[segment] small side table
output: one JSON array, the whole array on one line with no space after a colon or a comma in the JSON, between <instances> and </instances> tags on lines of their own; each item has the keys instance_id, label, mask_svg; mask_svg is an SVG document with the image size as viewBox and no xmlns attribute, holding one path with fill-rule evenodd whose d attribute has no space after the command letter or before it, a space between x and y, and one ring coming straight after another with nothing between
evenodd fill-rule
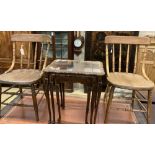
<instances>
[{"instance_id":1,"label":"small side table","mask_svg":"<svg viewBox=\"0 0 155 155\"><path fill-rule=\"evenodd\" d=\"M49 102L49 91L51 94L51 98L53 117L53 123L55 123L55 109L53 91L56 90L56 94L58 109L59 116L58 120L60 123L61 119L61 110L59 96L60 89L63 85L59 85L66 82L70 82L72 83L77 82L81 83L86 84L88 88L87 97L87 101L85 119L85 123L96 123L96 119L101 92L102 78L105 73L104 71L102 62L96 61L87 61L67 60L59 60L59 59L54 61L49 65L47 66L45 70L44 69L46 79L48 79L45 90L45 94L48 102ZM61 104L63 108L65 106L65 102L63 90L61 88ZM90 117L88 122L88 116L90 110Z\"/></svg>"}]
</instances>

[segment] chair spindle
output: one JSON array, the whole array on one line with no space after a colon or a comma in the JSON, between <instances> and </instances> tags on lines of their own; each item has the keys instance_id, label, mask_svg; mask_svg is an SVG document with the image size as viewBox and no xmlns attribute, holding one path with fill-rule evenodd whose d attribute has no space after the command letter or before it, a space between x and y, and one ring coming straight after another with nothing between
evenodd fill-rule
<instances>
[{"instance_id":1,"label":"chair spindle","mask_svg":"<svg viewBox=\"0 0 155 155\"><path fill-rule=\"evenodd\" d=\"M129 55L130 49L130 45L128 44L127 52L126 63L126 71L128 74L129 64Z\"/></svg>"},{"instance_id":2,"label":"chair spindle","mask_svg":"<svg viewBox=\"0 0 155 155\"><path fill-rule=\"evenodd\" d=\"M23 56L25 55L23 47L24 47L24 46L23 42L21 45L20 52L20 67L22 70L23 66Z\"/></svg>"},{"instance_id":3,"label":"chair spindle","mask_svg":"<svg viewBox=\"0 0 155 155\"><path fill-rule=\"evenodd\" d=\"M108 45L106 43L106 68L107 76L109 76L109 58L108 49Z\"/></svg>"},{"instance_id":4,"label":"chair spindle","mask_svg":"<svg viewBox=\"0 0 155 155\"><path fill-rule=\"evenodd\" d=\"M136 45L135 57L134 64L134 69L133 73L136 73L137 64L137 60L138 50L138 45Z\"/></svg>"},{"instance_id":5,"label":"chair spindle","mask_svg":"<svg viewBox=\"0 0 155 155\"><path fill-rule=\"evenodd\" d=\"M120 48L119 53L119 72L121 72L121 63L122 51L122 45L120 43L120 47L119 50Z\"/></svg>"},{"instance_id":6,"label":"chair spindle","mask_svg":"<svg viewBox=\"0 0 155 155\"><path fill-rule=\"evenodd\" d=\"M31 43L29 41L28 48L28 54L27 67L29 70L30 66L30 59L31 47Z\"/></svg>"},{"instance_id":7,"label":"chair spindle","mask_svg":"<svg viewBox=\"0 0 155 155\"><path fill-rule=\"evenodd\" d=\"M45 44L42 43L40 56L40 57L39 70L41 70L42 63L43 55L43 45Z\"/></svg>"},{"instance_id":8,"label":"chair spindle","mask_svg":"<svg viewBox=\"0 0 155 155\"><path fill-rule=\"evenodd\" d=\"M37 46L38 48L37 43L36 41L35 47L34 60L34 69L36 69L37 56Z\"/></svg>"},{"instance_id":9,"label":"chair spindle","mask_svg":"<svg viewBox=\"0 0 155 155\"><path fill-rule=\"evenodd\" d=\"M115 50L114 45L113 43L113 47L112 50L113 48L112 55L112 62L113 64L112 69L114 73L115 71Z\"/></svg>"}]
</instances>

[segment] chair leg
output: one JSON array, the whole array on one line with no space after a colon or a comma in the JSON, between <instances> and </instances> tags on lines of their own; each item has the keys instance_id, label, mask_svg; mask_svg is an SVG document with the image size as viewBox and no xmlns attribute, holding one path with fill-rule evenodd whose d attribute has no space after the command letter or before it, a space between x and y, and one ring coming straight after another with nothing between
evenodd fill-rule
<instances>
[{"instance_id":1,"label":"chair leg","mask_svg":"<svg viewBox=\"0 0 155 155\"><path fill-rule=\"evenodd\" d=\"M1 117L1 106L2 98L1 100L2 94L2 85L0 83L0 119Z\"/></svg>"},{"instance_id":2,"label":"chair leg","mask_svg":"<svg viewBox=\"0 0 155 155\"><path fill-rule=\"evenodd\" d=\"M109 83L106 88L103 100L103 103L105 103L107 98L107 95L109 91Z\"/></svg>"},{"instance_id":3,"label":"chair leg","mask_svg":"<svg viewBox=\"0 0 155 155\"><path fill-rule=\"evenodd\" d=\"M152 90L149 90L148 93L148 99L147 112L147 123L150 124L151 123L152 113Z\"/></svg>"},{"instance_id":4,"label":"chair leg","mask_svg":"<svg viewBox=\"0 0 155 155\"><path fill-rule=\"evenodd\" d=\"M103 100L103 107L104 113L106 113L106 109L108 101L111 88L112 87L108 84L106 88Z\"/></svg>"},{"instance_id":5,"label":"chair leg","mask_svg":"<svg viewBox=\"0 0 155 155\"><path fill-rule=\"evenodd\" d=\"M35 113L36 121L39 121L38 108L36 96L35 87L34 85L31 85L32 96L34 109Z\"/></svg>"},{"instance_id":6,"label":"chair leg","mask_svg":"<svg viewBox=\"0 0 155 155\"><path fill-rule=\"evenodd\" d=\"M114 92L115 87L112 86L110 90L109 97L106 109L105 118L104 123L107 123L108 111L109 113L110 105L111 105Z\"/></svg>"},{"instance_id":7,"label":"chair leg","mask_svg":"<svg viewBox=\"0 0 155 155\"><path fill-rule=\"evenodd\" d=\"M132 98L131 109L133 112L135 98L135 92L137 91L133 90L132 93Z\"/></svg>"}]
</instances>

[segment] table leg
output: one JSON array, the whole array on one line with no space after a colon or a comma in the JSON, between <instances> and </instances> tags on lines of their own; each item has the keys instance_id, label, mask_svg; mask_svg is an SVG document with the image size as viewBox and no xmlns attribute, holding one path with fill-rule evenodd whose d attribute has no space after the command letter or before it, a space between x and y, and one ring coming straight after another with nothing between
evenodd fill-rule
<instances>
[{"instance_id":1,"label":"table leg","mask_svg":"<svg viewBox=\"0 0 155 155\"><path fill-rule=\"evenodd\" d=\"M94 121L94 125L96 123L96 119L98 110L99 100L100 102L101 90L101 85L98 85L97 91L97 95L95 104L95 108Z\"/></svg>"},{"instance_id":2,"label":"table leg","mask_svg":"<svg viewBox=\"0 0 155 155\"><path fill-rule=\"evenodd\" d=\"M47 122L51 123L52 122L51 119L51 111L50 104L49 91L48 80L44 80L43 83L44 81L43 86L43 87L46 99L48 107L49 117L49 121Z\"/></svg>"},{"instance_id":3,"label":"table leg","mask_svg":"<svg viewBox=\"0 0 155 155\"><path fill-rule=\"evenodd\" d=\"M89 111L90 99L91 93L91 89L92 88L88 87L87 98L86 112L85 119L85 123L88 124L88 115Z\"/></svg>"},{"instance_id":4,"label":"table leg","mask_svg":"<svg viewBox=\"0 0 155 155\"><path fill-rule=\"evenodd\" d=\"M52 106L53 118L53 123L55 123L55 110L54 97L54 89L53 91L54 84L52 83L50 83L50 87L51 101Z\"/></svg>"},{"instance_id":5,"label":"table leg","mask_svg":"<svg viewBox=\"0 0 155 155\"><path fill-rule=\"evenodd\" d=\"M60 84L60 88L61 102L61 106L64 110L65 106L65 99L64 95L65 97L64 88L64 83L60 83L59 86Z\"/></svg>"},{"instance_id":6,"label":"table leg","mask_svg":"<svg viewBox=\"0 0 155 155\"><path fill-rule=\"evenodd\" d=\"M94 108L96 100L97 93L96 86L93 86L92 89L91 103L91 107L90 120L91 125L93 122Z\"/></svg>"},{"instance_id":7,"label":"table leg","mask_svg":"<svg viewBox=\"0 0 155 155\"><path fill-rule=\"evenodd\" d=\"M58 112L59 116L58 121L60 124L61 120L61 108L59 107L61 107L60 103L59 94L59 87L60 86L56 85L56 96L57 100Z\"/></svg>"}]
</instances>

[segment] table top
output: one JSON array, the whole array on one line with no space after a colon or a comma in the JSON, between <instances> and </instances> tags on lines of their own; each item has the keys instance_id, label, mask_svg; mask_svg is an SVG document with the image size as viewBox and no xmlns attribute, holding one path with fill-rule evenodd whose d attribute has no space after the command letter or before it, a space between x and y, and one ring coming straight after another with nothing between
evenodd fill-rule
<instances>
[{"instance_id":1,"label":"table top","mask_svg":"<svg viewBox=\"0 0 155 155\"><path fill-rule=\"evenodd\" d=\"M44 72L56 73L73 74L92 75L103 76L105 73L103 67L103 63L98 61L87 61L71 60L66 60L58 59L56 60L55 60L49 65L44 69Z\"/></svg>"}]
</instances>

